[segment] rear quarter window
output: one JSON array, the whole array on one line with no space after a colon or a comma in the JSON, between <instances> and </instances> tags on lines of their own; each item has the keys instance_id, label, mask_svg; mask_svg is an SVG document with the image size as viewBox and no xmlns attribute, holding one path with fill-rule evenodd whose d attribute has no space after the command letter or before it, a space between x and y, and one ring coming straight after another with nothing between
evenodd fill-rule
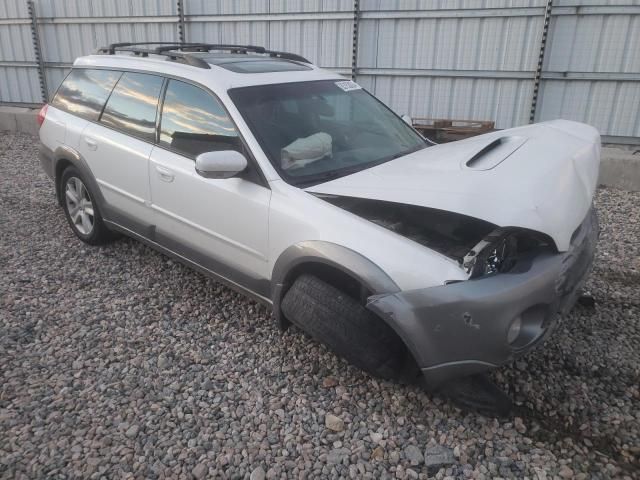
<instances>
[{"instance_id":1,"label":"rear quarter window","mask_svg":"<svg viewBox=\"0 0 640 480\"><path fill-rule=\"evenodd\" d=\"M108 97L121 75L121 72L105 70L79 69L73 69L60 86L52 102L52 106L92 121L97 121Z\"/></svg>"}]
</instances>

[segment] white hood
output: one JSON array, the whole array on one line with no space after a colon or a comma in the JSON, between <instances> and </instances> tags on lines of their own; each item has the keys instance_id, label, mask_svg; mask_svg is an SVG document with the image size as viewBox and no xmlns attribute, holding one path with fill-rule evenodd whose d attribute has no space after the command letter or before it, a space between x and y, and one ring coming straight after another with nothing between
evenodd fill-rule
<instances>
[{"instance_id":1,"label":"white hood","mask_svg":"<svg viewBox=\"0 0 640 480\"><path fill-rule=\"evenodd\" d=\"M588 125L564 120L558 120L495 132L461 141L431 147L363 171L308 188L310 192L365 198L417 205L460 213L484 220L502 227L512 226L526 228L545 233L553 238L560 252L568 248L572 234L585 217L591 206L599 174L600 140L598 132Z\"/></svg>"}]
</instances>

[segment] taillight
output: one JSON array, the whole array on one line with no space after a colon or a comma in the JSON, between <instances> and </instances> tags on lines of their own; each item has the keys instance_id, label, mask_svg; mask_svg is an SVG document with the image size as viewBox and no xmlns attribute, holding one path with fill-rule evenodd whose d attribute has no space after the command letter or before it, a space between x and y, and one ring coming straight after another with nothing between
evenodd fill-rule
<instances>
[{"instance_id":1,"label":"taillight","mask_svg":"<svg viewBox=\"0 0 640 480\"><path fill-rule=\"evenodd\" d=\"M45 120L46 115L48 107L48 104L44 104L42 108L40 110L37 116L37 121L39 126L43 126L42 125Z\"/></svg>"}]
</instances>

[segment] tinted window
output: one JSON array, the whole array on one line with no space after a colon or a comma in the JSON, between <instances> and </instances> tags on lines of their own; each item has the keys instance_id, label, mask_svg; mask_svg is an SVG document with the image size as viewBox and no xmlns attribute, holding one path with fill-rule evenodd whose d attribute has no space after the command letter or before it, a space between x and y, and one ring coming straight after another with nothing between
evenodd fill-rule
<instances>
[{"instance_id":1,"label":"tinted window","mask_svg":"<svg viewBox=\"0 0 640 480\"><path fill-rule=\"evenodd\" d=\"M157 107L163 81L162 77L144 74L126 72L121 77L108 100L100 121L105 124L127 133L151 141L155 141L155 124Z\"/></svg>"},{"instance_id":2,"label":"tinted window","mask_svg":"<svg viewBox=\"0 0 640 480\"><path fill-rule=\"evenodd\" d=\"M184 82L170 80L166 93L163 106L161 122L160 143L186 155L194 157L201 153L210 151L229 150L241 151L241 143L234 125L224 109L214 97L204 90Z\"/></svg>"},{"instance_id":3,"label":"tinted window","mask_svg":"<svg viewBox=\"0 0 640 480\"><path fill-rule=\"evenodd\" d=\"M53 106L88 119L93 121L97 120L108 97L122 72L117 72L105 70L73 69L63 82L52 102Z\"/></svg>"}]
</instances>

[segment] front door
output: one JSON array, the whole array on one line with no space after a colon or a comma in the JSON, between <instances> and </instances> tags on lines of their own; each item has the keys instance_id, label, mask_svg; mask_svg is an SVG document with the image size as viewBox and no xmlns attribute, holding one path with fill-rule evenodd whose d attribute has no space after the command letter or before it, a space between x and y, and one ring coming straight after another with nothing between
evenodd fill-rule
<instances>
[{"instance_id":1,"label":"front door","mask_svg":"<svg viewBox=\"0 0 640 480\"><path fill-rule=\"evenodd\" d=\"M265 297L269 296L267 251L268 243L268 213L271 191L248 175L219 180L201 177L195 171L195 158L198 154L210 151L236 150L245 153L236 128L219 101L207 91L191 84L175 80L169 80L161 113L159 145L151 153L149 180L151 191L151 202L156 228L156 242L237 284Z\"/></svg>"}]
</instances>

